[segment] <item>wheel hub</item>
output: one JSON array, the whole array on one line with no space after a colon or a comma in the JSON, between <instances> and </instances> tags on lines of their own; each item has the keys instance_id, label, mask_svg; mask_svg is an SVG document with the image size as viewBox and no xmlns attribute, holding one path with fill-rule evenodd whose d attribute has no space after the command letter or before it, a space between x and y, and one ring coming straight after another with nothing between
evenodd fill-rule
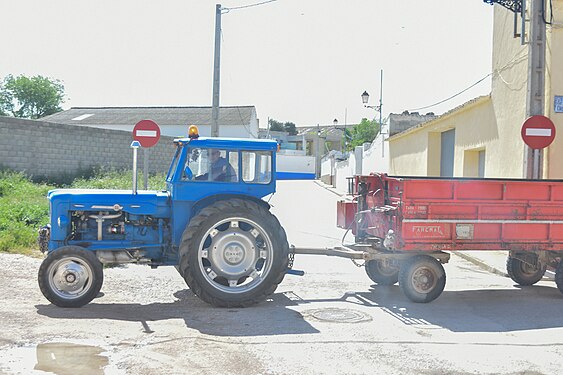
<instances>
[{"instance_id":1,"label":"wheel hub","mask_svg":"<svg viewBox=\"0 0 563 375\"><path fill-rule=\"evenodd\" d=\"M420 293L426 293L434 288L437 282L436 277L430 269L426 268L421 268L414 272L413 277L412 275L413 281L413 286L416 291Z\"/></svg>"},{"instance_id":2,"label":"wheel hub","mask_svg":"<svg viewBox=\"0 0 563 375\"><path fill-rule=\"evenodd\" d=\"M69 257L52 264L49 271L51 276L49 281L54 292L61 297L66 298L77 298L86 292L92 281L92 270L79 258Z\"/></svg>"},{"instance_id":3,"label":"wheel hub","mask_svg":"<svg viewBox=\"0 0 563 375\"><path fill-rule=\"evenodd\" d=\"M224 256L226 261L230 264L234 265L239 263L243 260L245 253L244 249L238 244L232 244L227 247L224 251Z\"/></svg>"}]
</instances>

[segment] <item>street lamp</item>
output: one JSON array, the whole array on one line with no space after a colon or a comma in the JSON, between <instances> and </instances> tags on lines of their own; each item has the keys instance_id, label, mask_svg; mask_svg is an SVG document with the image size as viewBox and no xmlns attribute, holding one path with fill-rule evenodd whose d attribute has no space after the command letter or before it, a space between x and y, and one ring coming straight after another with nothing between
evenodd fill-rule
<instances>
[{"instance_id":1,"label":"street lamp","mask_svg":"<svg viewBox=\"0 0 563 375\"><path fill-rule=\"evenodd\" d=\"M380 94L379 105L377 106L371 106L367 104L369 100L369 93L366 91L363 92L361 96L364 107L373 109L377 112L379 112L379 118L380 134L382 138L382 157L384 157L384 137L382 119L382 96L383 74L383 70L381 70L380 81Z\"/></svg>"}]
</instances>

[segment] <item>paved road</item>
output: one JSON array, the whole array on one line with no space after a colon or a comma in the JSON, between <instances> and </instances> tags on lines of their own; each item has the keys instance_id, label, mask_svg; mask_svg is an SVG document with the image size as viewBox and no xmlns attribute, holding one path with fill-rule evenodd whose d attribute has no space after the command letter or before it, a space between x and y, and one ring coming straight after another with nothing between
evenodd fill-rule
<instances>
[{"instance_id":1,"label":"paved road","mask_svg":"<svg viewBox=\"0 0 563 375\"><path fill-rule=\"evenodd\" d=\"M173 268L150 269L141 265L106 270L102 297L79 309L60 309L48 304L36 287L36 273L40 260L0 254L0 286L4 301L0 308L3 329L0 333L0 373L36 373L141 374L167 373L212 374L558 374L563 366L563 297L552 282L542 282L531 288L518 288L508 279L485 271L456 256L446 267L448 279L444 293L431 304L413 304L396 287L373 286L364 271L348 260L321 256L297 256L294 268L305 270L305 277L287 276L269 301L248 309L219 309L208 306L192 295ZM312 182L282 182L276 195L272 198L273 210L287 230L290 242L302 246L330 246L340 244L343 231L335 228L335 195Z\"/></svg>"}]
</instances>

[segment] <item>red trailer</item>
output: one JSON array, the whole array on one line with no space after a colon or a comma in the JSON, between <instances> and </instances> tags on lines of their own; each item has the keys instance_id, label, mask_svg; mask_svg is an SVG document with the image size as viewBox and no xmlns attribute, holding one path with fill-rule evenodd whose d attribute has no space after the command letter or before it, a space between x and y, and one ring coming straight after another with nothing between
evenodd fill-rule
<instances>
[{"instance_id":1,"label":"red trailer","mask_svg":"<svg viewBox=\"0 0 563 375\"><path fill-rule=\"evenodd\" d=\"M430 302L440 295L445 285L445 273L441 263L447 263L452 252L474 250L507 250L509 254L507 261L507 272L514 281L521 285L531 285L541 280L547 268L555 269L557 286L563 294L563 185L563 181L557 180L475 179L461 178L401 177L382 174L372 174L368 176L357 176L352 179L353 200L338 202L337 225L352 231L355 236L355 244L317 252L312 249L296 249L298 253L323 253L365 260L366 272L373 281L382 285L391 285L397 282L407 297L416 302Z\"/></svg>"}]
</instances>

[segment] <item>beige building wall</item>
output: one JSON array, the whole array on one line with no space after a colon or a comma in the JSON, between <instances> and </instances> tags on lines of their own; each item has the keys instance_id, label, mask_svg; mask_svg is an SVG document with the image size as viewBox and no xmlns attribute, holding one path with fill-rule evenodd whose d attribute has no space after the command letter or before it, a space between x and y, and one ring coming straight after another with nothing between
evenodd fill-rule
<instances>
[{"instance_id":1,"label":"beige building wall","mask_svg":"<svg viewBox=\"0 0 563 375\"><path fill-rule=\"evenodd\" d=\"M454 110L434 120L390 138L390 174L395 175L426 176L440 176L441 140L441 133L455 128L454 171L454 177L478 177L479 152L485 151L485 172L489 167L488 152L498 140L498 132L496 127L492 102L490 96L485 96L473 100Z\"/></svg>"},{"instance_id":2,"label":"beige building wall","mask_svg":"<svg viewBox=\"0 0 563 375\"><path fill-rule=\"evenodd\" d=\"M554 113L554 96L563 96L563 1L553 1L553 19L556 24L548 30L547 36L548 40L547 57L551 63L547 65L547 75L546 80L551 84L547 85L546 96L546 115L554 122L557 134L554 141L544 154L544 176L553 179L563 179L563 113Z\"/></svg>"},{"instance_id":3,"label":"beige building wall","mask_svg":"<svg viewBox=\"0 0 563 375\"><path fill-rule=\"evenodd\" d=\"M475 99L427 123L389 138L390 146L390 174L403 175L440 176L441 133L455 128L454 177L475 177L479 175L480 158L484 166L484 177L525 178L524 165L524 158L526 147L521 137L521 127L526 118L526 105L528 58L528 45L521 45L520 37L514 38L514 14L501 6L494 5L494 16L492 66L492 92L490 96ZM562 23L547 28L546 116L551 118L559 132L554 142L544 153L544 178L563 178L563 113L554 113L554 95L563 95L563 0L554 0L553 5L553 21Z\"/></svg>"}]
</instances>

